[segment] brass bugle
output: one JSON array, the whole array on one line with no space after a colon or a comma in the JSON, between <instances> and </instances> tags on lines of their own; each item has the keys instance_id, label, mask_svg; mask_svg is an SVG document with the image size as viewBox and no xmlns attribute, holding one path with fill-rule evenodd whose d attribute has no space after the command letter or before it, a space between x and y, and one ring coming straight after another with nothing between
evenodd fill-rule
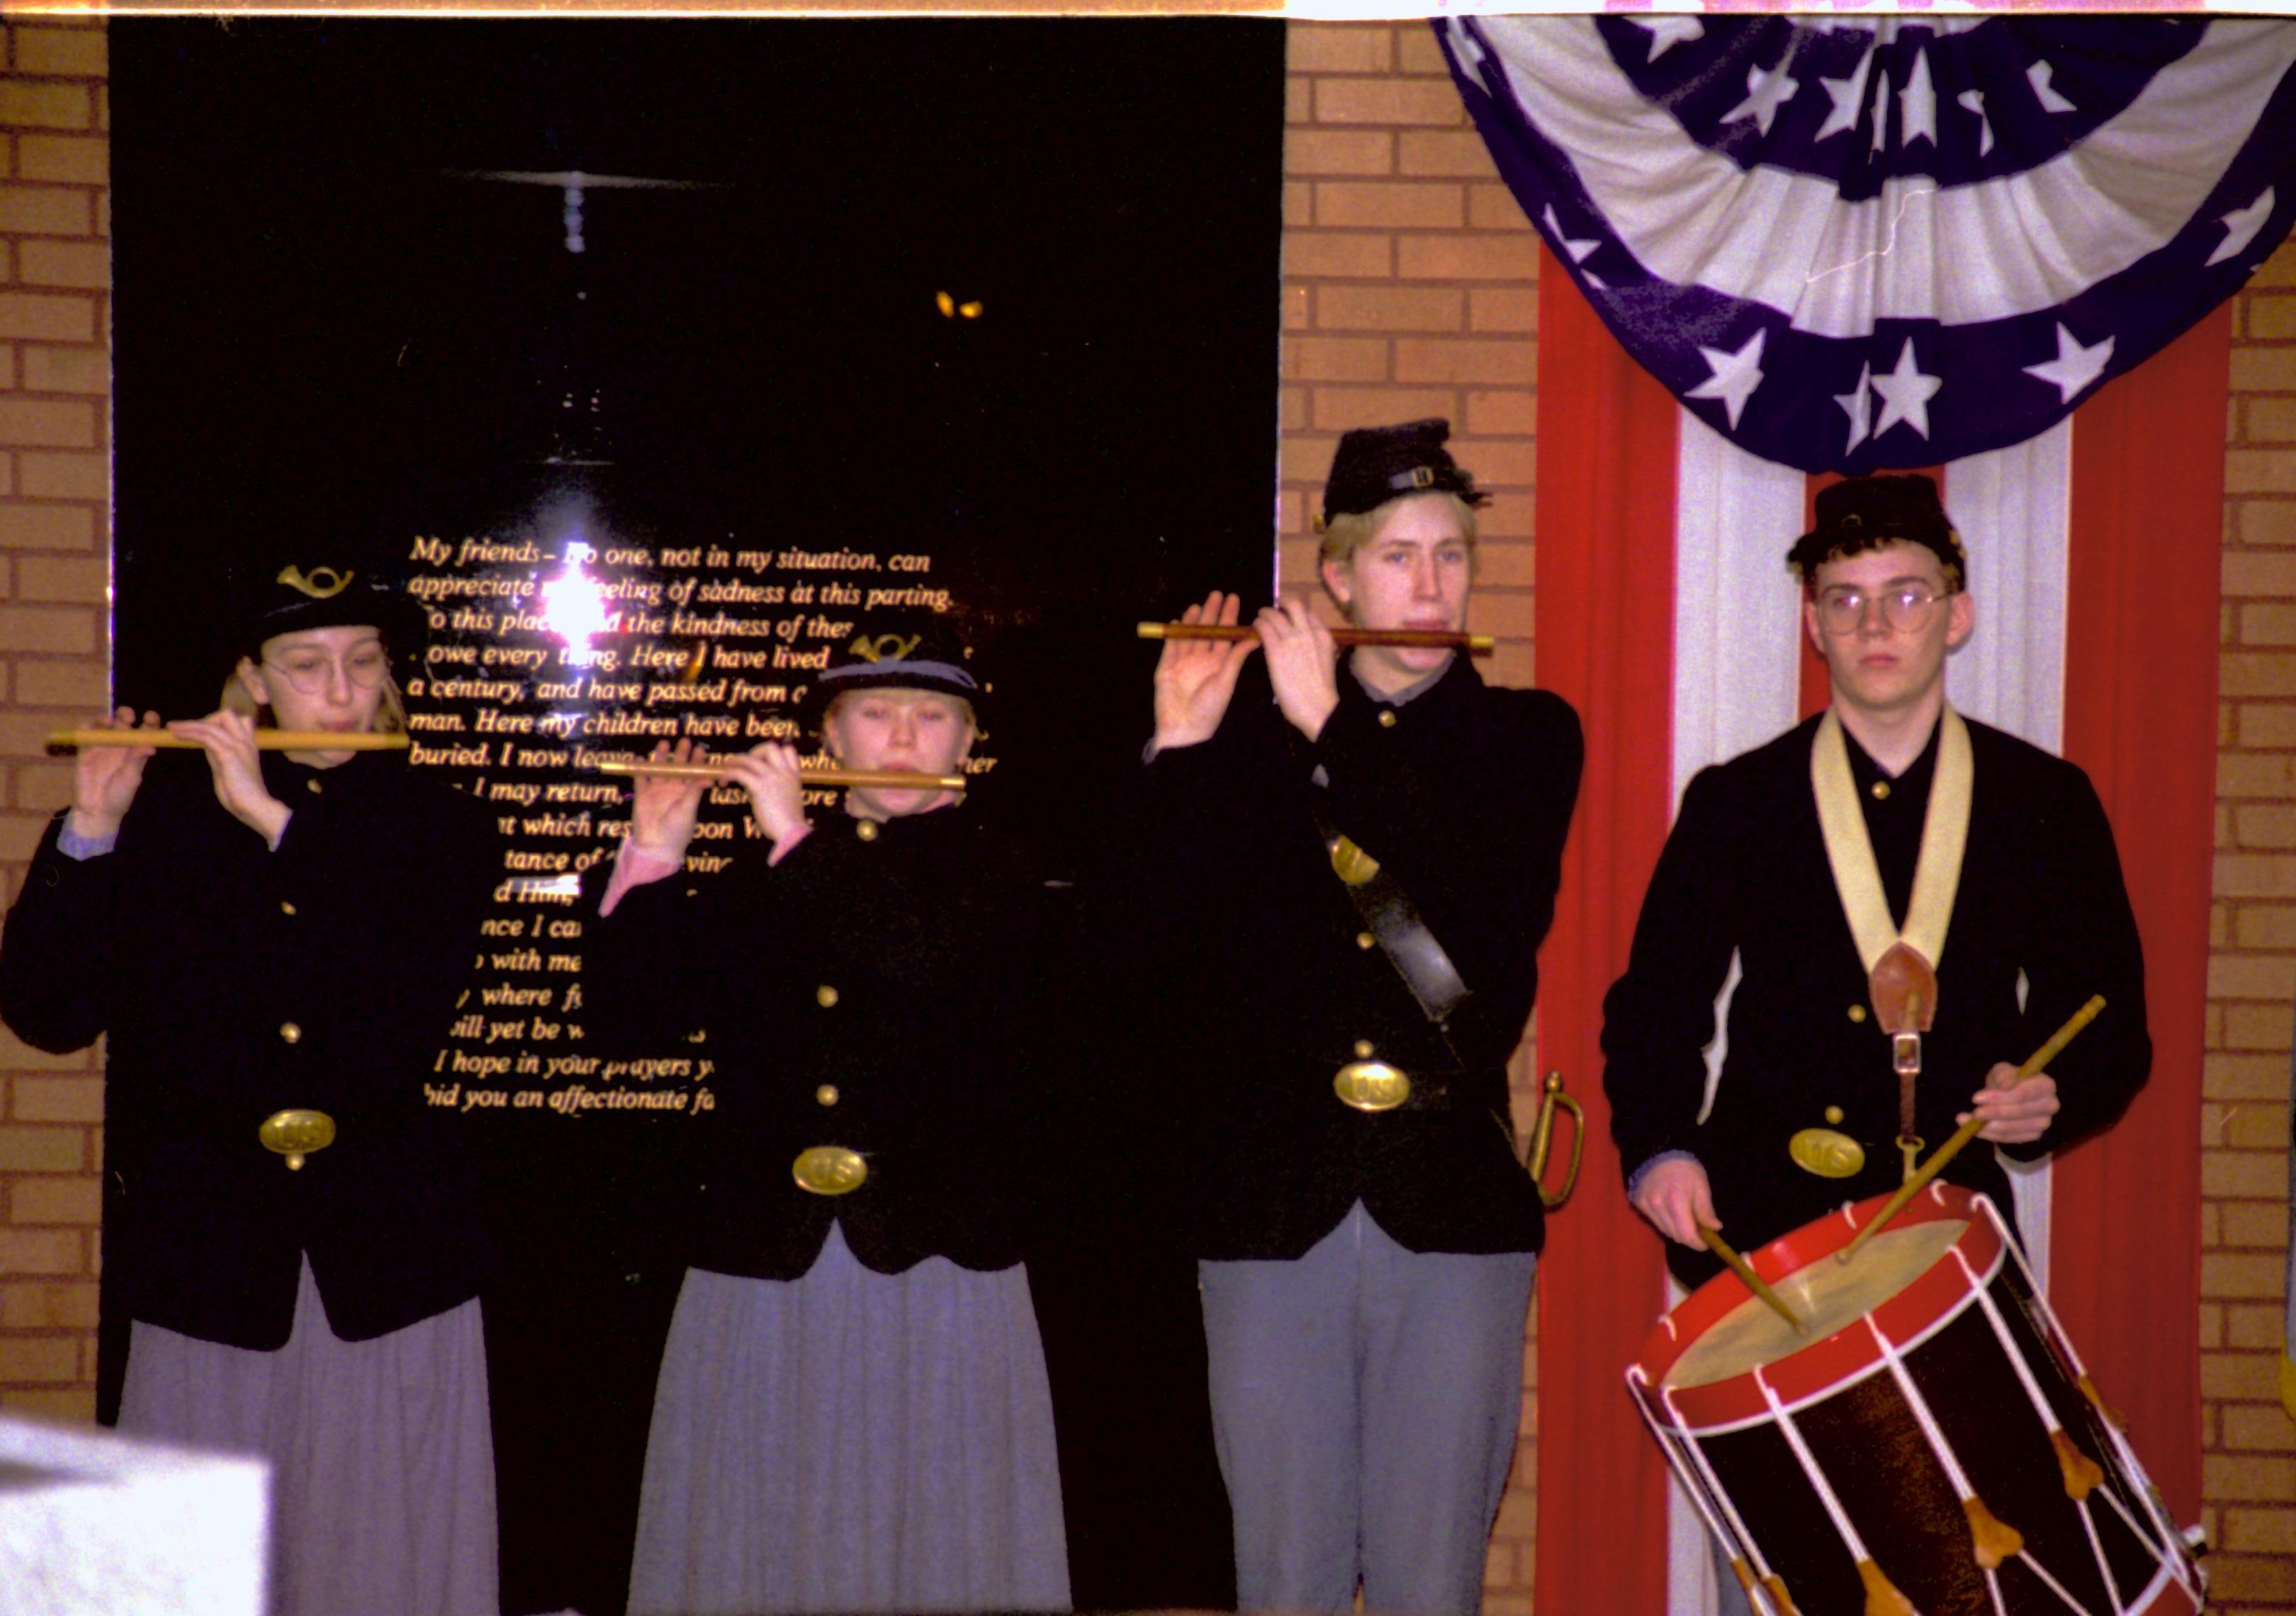
<instances>
[{"instance_id":1,"label":"brass bugle","mask_svg":"<svg viewBox=\"0 0 2296 1616\"><path fill-rule=\"evenodd\" d=\"M1541 1098L1536 1117L1527 1165L1546 1211L1558 1210L1569 1199L1579 1173L1585 1140L1585 1117L1578 1103L1564 1092L1564 1079L1560 1071L1549 1071L1542 1081ZM1546 1172L1554 1142L1557 1110L1568 1112L1573 1122L1569 1166L1560 1190L1549 1192L1545 1185Z\"/></svg>"},{"instance_id":2,"label":"brass bugle","mask_svg":"<svg viewBox=\"0 0 2296 1616\"><path fill-rule=\"evenodd\" d=\"M1446 630L1385 629L1341 627L1329 629L1336 644L1344 647L1372 645L1464 651L1472 656L1489 656L1496 651L1496 639L1493 636ZM1149 640L1242 641L1257 638L1250 624L1189 623L1142 621L1136 625L1137 637Z\"/></svg>"},{"instance_id":3,"label":"brass bugle","mask_svg":"<svg viewBox=\"0 0 2296 1616\"><path fill-rule=\"evenodd\" d=\"M970 783L962 775L939 775L909 771L824 769L800 771L800 781L806 787L857 787L898 790L966 791ZM608 759L596 760L593 766L599 773L623 776L649 775L685 779L718 780L725 777L724 761L681 763L638 759Z\"/></svg>"},{"instance_id":4,"label":"brass bugle","mask_svg":"<svg viewBox=\"0 0 2296 1616\"><path fill-rule=\"evenodd\" d=\"M260 751L373 751L406 750L410 744L410 736L401 732L348 732L283 730L259 728L254 732L254 744ZM201 743L163 729L111 727L51 730L46 743L49 751L60 751L95 747L152 747L168 749L197 749Z\"/></svg>"}]
</instances>

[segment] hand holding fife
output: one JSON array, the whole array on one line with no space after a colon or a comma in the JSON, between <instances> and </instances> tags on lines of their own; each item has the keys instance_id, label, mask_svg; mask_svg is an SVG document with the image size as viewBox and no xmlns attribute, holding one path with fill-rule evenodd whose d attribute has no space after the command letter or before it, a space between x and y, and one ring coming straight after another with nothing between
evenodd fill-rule
<instances>
[{"instance_id":1,"label":"hand holding fife","mask_svg":"<svg viewBox=\"0 0 2296 1616\"><path fill-rule=\"evenodd\" d=\"M99 841L116 833L140 785L145 763L153 755L151 748L103 746L80 749L75 767L73 802L69 823L75 834ZM133 709L122 705L111 718L98 720L96 728L136 727ZM141 727L156 730L160 726L157 712L146 712Z\"/></svg>"},{"instance_id":2,"label":"hand holding fife","mask_svg":"<svg viewBox=\"0 0 2296 1616\"><path fill-rule=\"evenodd\" d=\"M1700 1228L1719 1229L1722 1226L1713 1206L1709 1177L1702 1165L1693 1158L1682 1157L1659 1163L1643 1174L1630 1202L1636 1210L1668 1237L1692 1248L1705 1249Z\"/></svg>"},{"instance_id":3,"label":"hand holding fife","mask_svg":"<svg viewBox=\"0 0 2296 1616\"><path fill-rule=\"evenodd\" d=\"M636 775L629 840L632 846L648 855L674 863L681 861L696 826L700 802L709 783L704 779L649 775ZM707 756L707 749L690 740L680 740L673 747L668 742L658 742L650 755L652 760L685 764L699 762Z\"/></svg>"},{"instance_id":4,"label":"hand holding fife","mask_svg":"<svg viewBox=\"0 0 2296 1616\"><path fill-rule=\"evenodd\" d=\"M1234 690L1236 679L1246 659L1259 649L1259 642L1165 640L1154 673L1155 744L1158 751L1193 745L1209 740L1218 729ZM1181 620L1187 623L1211 622L1233 625L1238 620L1240 597L1213 590L1201 606L1188 606Z\"/></svg>"},{"instance_id":5,"label":"hand holding fife","mask_svg":"<svg viewBox=\"0 0 2296 1616\"><path fill-rule=\"evenodd\" d=\"M199 743L207 758L217 801L234 817L264 837L267 845L276 848L292 812L270 793L262 777L260 755L255 741L256 724L252 716L221 709L200 719L175 721L167 726L173 734Z\"/></svg>"},{"instance_id":6,"label":"hand holding fife","mask_svg":"<svg viewBox=\"0 0 2296 1616\"><path fill-rule=\"evenodd\" d=\"M1316 739L1338 703L1336 679L1336 646L1330 630L1316 616L1305 602L1295 597L1263 610L1254 624L1267 657L1271 685L1284 718L1311 741Z\"/></svg>"},{"instance_id":7,"label":"hand holding fife","mask_svg":"<svg viewBox=\"0 0 2296 1616\"><path fill-rule=\"evenodd\" d=\"M799 753L793 746L766 742L743 753L724 759L726 779L741 783L750 795L752 814L759 831L774 847L775 861L810 831L805 812Z\"/></svg>"},{"instance_id":8,"label":"hand holding fife","mask_svg":"<svg viewBox=\"0 0 2296 1616\"><path fill-rule=\"evenodd\" d=\"M1997 1062L1987 1074L1986 1086L1974 1095L1973 1110L1958 1114L1956 1122L1966 1123L1972 1116L1984 1120L1977 1137L1997 1144L2029 1144L2041 1138L2062 1105L2055 1081L2047 1072L2038 1072L2020 1082L2016 1065Z\"/></svg>"}]
</instances>

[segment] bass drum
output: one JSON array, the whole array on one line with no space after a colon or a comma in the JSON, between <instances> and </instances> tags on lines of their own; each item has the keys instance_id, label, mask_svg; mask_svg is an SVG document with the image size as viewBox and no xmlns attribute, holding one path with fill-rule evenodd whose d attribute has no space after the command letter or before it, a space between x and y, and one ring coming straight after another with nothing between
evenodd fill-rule
<instances>
[{"instance_id":1,"label":"bass drum","mask_svg":"<svg viewBox=\"0 0 2296 1616\"><path fill-rule=\"evenodd\" d=\"M1727 1550L1757 1611L1790 1616L2191 1616L2204 1605L2204 1579L2194 1555L2086 1374L1990 1202L1958 1187L1934 1183L1845 1266L1835 1256L1887 1198L1849 1205L1749 1255L1754 1268L1810 1326L1799 1335L1727 1272L1702 1286L1661 1320L1628 1377L1629 1390L1680 1479Z\"/></svg>"}]
</instances>

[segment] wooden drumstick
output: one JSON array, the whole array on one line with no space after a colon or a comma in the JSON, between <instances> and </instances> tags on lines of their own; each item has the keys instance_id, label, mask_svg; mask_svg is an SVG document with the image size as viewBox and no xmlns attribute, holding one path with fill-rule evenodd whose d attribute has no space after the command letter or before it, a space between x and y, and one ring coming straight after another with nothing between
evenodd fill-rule
<instances>
[{"instance_id":1,"label":"wooden drumstick","mask_svg":"<svg viewBox=\"0 0 2296 1616\"><path fill-rule=\"evenodd\" d=\"M1979 1134L1986 1123L1973 1113L1927 1161L1923 1162L1836 1257L1838 1262L1846 1263L1852 1259L1873 1235L1891 1219ZM2038 1051L2018 1068L2011 1087L2042 1070L2102 1012L2107 1003L2102 995L2092 996Z\"/></svg>"},{"instance_id":2,"label":"wooden drumstick","mask_svg":"<svg viewBox=\"0 0 2296 1616\"><path fill-rule=\"evenodd\" d=\"M1752 1292L1794 1328L1797 1333L1807 1334L1808 1324L1788 1306L1766 1282L1762 1280L1746 1259L1720 1237L1714 1229L1702 1226L1699 1231L1704 1244L1732 1270Z\"/></svg>"}]
</instances>

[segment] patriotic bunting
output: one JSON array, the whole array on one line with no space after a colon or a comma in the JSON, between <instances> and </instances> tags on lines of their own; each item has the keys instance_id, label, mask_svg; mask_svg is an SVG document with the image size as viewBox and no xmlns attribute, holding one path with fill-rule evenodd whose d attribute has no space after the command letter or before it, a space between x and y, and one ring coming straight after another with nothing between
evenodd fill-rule
<instances>
[{"instance_id":1,"label":"patriotic bunting","mask_svg":"<svg viewBox=\"0 0 2296 1616\"><path fill-rule=\"evenodd\" d=\"M1435 24L1463 97L1525 213L1625 349L1700 420L1752 454L1809 472L1933 465L2024 441L2053 426L2103 382L2136 365L2235 291L2296 221L2296 22L2169 17L1719 17L1652 13L1619 17L1449 18Z\"/></svg>"}]
</instances>

